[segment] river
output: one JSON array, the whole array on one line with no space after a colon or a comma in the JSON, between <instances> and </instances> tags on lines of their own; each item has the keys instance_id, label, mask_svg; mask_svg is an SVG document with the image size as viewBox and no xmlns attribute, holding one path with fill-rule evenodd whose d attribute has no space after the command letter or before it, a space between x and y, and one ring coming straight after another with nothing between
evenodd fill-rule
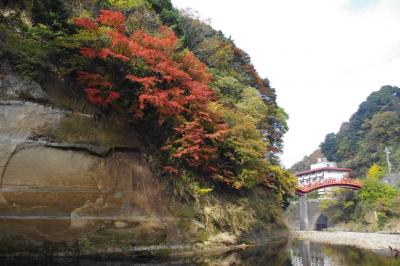
<instances>
[{"instance_id":1,"label":"river","mask_svg":"<svg viewBox=\"0 0 400 266\"><path fill-rule=\"evenodd\" d=\"M185 258L165 259L136 258L114 259L105 259L99 258L93 259L32 259L0 260L0 265L80 265L111 266L134 265L155 265L159 266L164 265L213 265L217 266L240 265L247 265L251 266L256 265L287 266L291 265L296 266L353 266L357 265L370 266L400 266L400 258L395 258L389 254L384 254L387 250L380 254L352 247L327 245L312 242L304 240L297 240L290 243L286 241L273 242L242 250L232 251L221 255L204 255Z\"/></svg>"}]
</instances>

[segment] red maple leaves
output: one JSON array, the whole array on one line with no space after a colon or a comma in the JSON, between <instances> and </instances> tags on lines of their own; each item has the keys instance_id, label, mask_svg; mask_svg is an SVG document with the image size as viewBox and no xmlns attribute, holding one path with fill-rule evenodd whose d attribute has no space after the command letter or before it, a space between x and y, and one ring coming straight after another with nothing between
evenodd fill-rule
<instances>
[{"instance_id":1,"label":"red maple leaves","mask_svg":"<svg viewBox=\"0 0 400 266\"><path fill-rule=\"evenodd\" d=\"M121 97L119 93L114 91L104 92L95 88L90 88L90 87L86 89L85 90L86 94L89 101L90 102L104 107L107 106L117 99Z\"/></svg>"},{"instance_id":2,"label":"red maple leaves","mask_svg":"<svg viewBox=\"0 0 400 266\"><path fill-rule=\"evenodd\" d=\"M106 10L101 10L97 21L86 18L78 19L74 21L76 25L86 30L95 31L100 34L99 25L110 27L102 37L110 38L108 44L101 48L85 47L80 49L81 55L90 59L99 58L103 60L118 60L126 63L130 70L120 70L125 72L117 74L130 82L131 86L117 89L113 84L122 84L123 80L108 81L103 75L85 72L78 72L78 80L88 85L85 91L88 100L92 103L101 106L111 105L116 100L133 96L125 92L135 90L134 99L128 99L134 104L128 109L136 119L142 117L150 110L156 110L159 117L159 124L163 123L166 119L171 118L175 121L175 132L163 149L170 152L171 157L198 169L206 171L216 171L216 167L210 164L211 159L217 155L217 149L215 143L223 139L228 130L227 125L222 122L218 116L210 111L208 107L209 102L214 100L214 95L208 84L212 77L206 66L195 57L190 51L178 51L179 44L178 38L168 27L162 26L157 35L151 35L143 31L134 32L130 37L125 35L125 18L121 12ZM138 71L135 64L138 60L145 63L145 70ZM167 167L165 171L174 175L176 169Z\"/></svg>"},{"instance_id":3,"label":"red maple leaves","mask_svg":"<svg viewBox=\"0 0 400 266\"><path fill-rule=\"evenodd\" d=\"M112 90L113 85L103 77L99 74L85 72L80 70L78 73L78 80L82 82L87 84L88 87L85 90L88 101L92 103L100 106L105 107L109 105L114 101L120 98L120 93Z\"/></svg>"},{"instance_id":4,"label":"red maple leaves","mask_svg":"<svg viewBox=\"0 0 400 266\"><path fill-rule=\"evenodd\" d=\"M76 18L74 21L74 23L75 25L86 29L89 30L97 31L98 30L98 26L96 22L88 18Z\"/></svg>"},{"instance_id":5,"label":"red maple leaves","mask_svg":"<svg viewBox=\"0 0 400 266\"><path fill-rule=\"evenodd\" d=\"M102 9L101 11L100 9L100 13L97 20L100 24L111 27L118 31L123 33L125 30L125 17L122 12Z\"/></svg>"}]
</instances>

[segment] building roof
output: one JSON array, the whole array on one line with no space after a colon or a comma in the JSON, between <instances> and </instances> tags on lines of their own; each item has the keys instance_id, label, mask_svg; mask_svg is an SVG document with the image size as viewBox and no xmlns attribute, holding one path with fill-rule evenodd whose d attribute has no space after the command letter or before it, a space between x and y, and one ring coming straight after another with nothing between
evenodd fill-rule
<instances>
[{"instance_id":1,"label":"building roof","mask_svg":"<svg viewBox=\"0 0 400 266\"><path fill-rule=\"evenodd\" d=\"M352 169L346 168L328 167L321 167L323 168L318 168L310 170L303 171L295 173L297 177L298 176L301 175L310 174L315 172L328 171L344 172L348 172L352 171Z\"/></svg>"}]
</instances>

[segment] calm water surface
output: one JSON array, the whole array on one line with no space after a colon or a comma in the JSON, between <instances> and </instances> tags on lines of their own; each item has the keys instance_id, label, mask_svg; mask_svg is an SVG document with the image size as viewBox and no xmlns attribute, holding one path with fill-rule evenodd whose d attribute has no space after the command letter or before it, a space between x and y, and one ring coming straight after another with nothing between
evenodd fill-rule
<instances>
[{"instance_id":1,"label":"calm water surface","mask_svg":"<svg viewBox=\"0 0 400 266\"><path fill-rule=\"evenodd\" d=\"M24 259L12 260L0 260L0 265L80 265L111 266L134 265L144 265L148 266L153 265L222 265L247 265L298 266L329 266L333 265L344 266L400 266L400 258L396 258L387 251L382 251L383 255L351 247L341 246L323 245L306 241L296 241L292 243L283 242L273 243L243 250L230 252L222 255L209 256L200 256L191 258L166 260L160 259L127 259L123 260L85 259L61 259L53 260L49 259L43 260Z\"/></svg>"}]
</instances>

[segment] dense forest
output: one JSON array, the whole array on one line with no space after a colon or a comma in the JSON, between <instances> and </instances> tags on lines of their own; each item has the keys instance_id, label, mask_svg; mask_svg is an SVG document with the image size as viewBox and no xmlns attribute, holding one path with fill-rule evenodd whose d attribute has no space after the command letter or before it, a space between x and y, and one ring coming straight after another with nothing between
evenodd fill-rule
<instances>
[{"instance_id":1,"label":"dense forest","mask_svg":"<svg viewBox=\"0 0 400 266\"><path fill-rule=\"evenodd\" d=\"M400 87L383 86L380 90L373 92L359 107L356 113L351 116L349 122L343 123L338 133L332 133L328 134L317 150L291 167L294 172L307 169L320 158L324 156L329 160L338 162L339 166L353 168L352 176L363 180L363 188L357 192L345 189L337 189L332 192L332 197L321 200L320 206L323 213L328 216L331 221L353 231L376 231L381 230L394 231L398 230L399 208L399 188L400 183L398 178L400 153ZM392 166L391 173L388 172L386 152L386 146L389 152L388 156Z\"/></svg>"},{"instance_id":2,"label":"dense forest","mask_svg":"<svg viewBox=\"0 0 400 266\"><path fill-rule=\"evenodd\" d=\"M398 170L400 162L400 87L384 86L380 90L372 93L359 107L356 113L351 116L349 122L342 124L340 131L336 134L332 133L327 135L324 141L320 146L323 153L328 159L339 162L342 166L354 169L357 175L363 174L375 163L381 166L386 166L385 146L390 150L390 157L394 170Z\"/></svg>"},{"instance_id":3,"label":"dense forest","mask_svg":"<svg viewBox=\"0 0 400 266\"><path fill-rule=\"evenodd\" d=\"M195 194L209 191L211 187L219 186L235 190L243 190L262 187L276 195L279 201L284 201L293 193L294 179L289 172L281 168L277 154L282 151L282 137L288 129L286 124L287 114L276 104L276 94L268 80L260 77L251 63L249 55L235 45L233 41L200 20L196 13L176 10L169 0L103 0L99 1L19 0L15 1L2 1L0 32L1 57L6 60L19 72L41 84L50 96L49 104L78 112L93 114L98 119L116 118L132 125L147 144L148 150L157 161L155 169L161 177L182 179L189 184Z\"/></svg>"},{"instance_id":4,"label":"dense forest","mask_svg":"<svg viewBox=\"0 0 400 266\"><path fill-rule=\"evenodd\" d=\"M387 160L385 150L386 146L390 153L389 158L392 164L393 172L399 171L400 161L400 88L389 86L383 86L380 90L373 92L359 107L356 113L353 114L348 122L343 123L338 133L331 133L326 135L325 139L321 144L319 148L321 148L312 154L324 155L329 160L338 162L340 166L354 169L354 175L361 178L365 177L367 171L374 163L384 168L387 168ZM302 170L309 167L310 163L315 163L306 156L305 159L295 164L292 168L294 170ZM312 155L310 157L316 159L317 156Z\"/></svg>"}]
</instances>

